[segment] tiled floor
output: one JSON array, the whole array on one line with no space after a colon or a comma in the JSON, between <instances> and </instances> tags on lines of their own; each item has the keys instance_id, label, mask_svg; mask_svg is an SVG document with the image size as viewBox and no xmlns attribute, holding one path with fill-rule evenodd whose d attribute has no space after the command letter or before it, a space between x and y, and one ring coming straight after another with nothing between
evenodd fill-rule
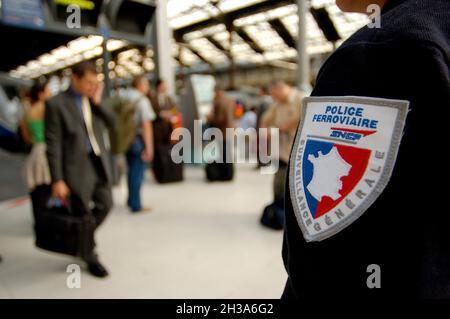
<instances>
[{"instance_id":1,"label":"tiled floor","mask_svg":"<svg viewBox=\"0 0 450 319\"><path fill-rule=\"evenodd\" d=\"M26 156L22 154L13 154L5 151L0 148L0 202L13 198L22 196L27 193L27 187L25 181L23 171Z\"/></svg>"},{"instance_id":2,"label":"tiled floor","mask_svg":"<svg viewBox=\"0 0 450 319\"><path fill-rule=\"evenodd\" d=\"M79 262L74 259L45 252L34 248L29 202L17 201L0 203L0 252L4 260L0 265L0 298L278 298L281 294L286 277L281 258L282 233L265 229L259 225L259 218L264 205L271 201L271 176L263 175L250 167L240 167L233 183L209 184L204 181L204 171L200 168L189 167L186 171L186 182L164 186L156 185L149 175L143 191L145 204L153 208L153 212L142 215L131 215L125 207L126 188L122 185L113 190L116 206L97 235L101 259L109 269L111 276L105 280L96 279L82 272L80 289L69 289L66 282L69 275L66 271L67 265Z\"/></svg>"}]
</instances>

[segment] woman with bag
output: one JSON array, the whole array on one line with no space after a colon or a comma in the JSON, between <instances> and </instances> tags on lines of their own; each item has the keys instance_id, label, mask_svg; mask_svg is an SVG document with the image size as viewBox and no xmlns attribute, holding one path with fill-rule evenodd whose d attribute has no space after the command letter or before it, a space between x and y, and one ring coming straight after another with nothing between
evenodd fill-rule
<instances>
[{"instance_id":1,"label":"woman with bag","mask_svg":"<svg viewBox=\"0 0 450 319\"><path fill-rule=\"evenodd\" d=\"M44 132L45 125L44 121L45 111L45 103L52 96L47 80L43 78L36 81L31 88L29 93L31 102L24 119L25 125L21 128L26 132L22 132L26 136L30 136L33 147L25 163L25 177L30 193L32 204L33 214L36 222L39 213L43 211L46 207L50 192L50 186L51 180L48 163L46 155L46 148Z\"/></svg>"}]
</instances>

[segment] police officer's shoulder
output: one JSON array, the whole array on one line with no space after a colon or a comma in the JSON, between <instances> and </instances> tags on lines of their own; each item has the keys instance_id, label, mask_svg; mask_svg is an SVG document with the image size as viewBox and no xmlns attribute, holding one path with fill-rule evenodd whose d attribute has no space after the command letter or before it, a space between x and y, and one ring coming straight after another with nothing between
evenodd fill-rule
<instances>
[{"instance_id":1,"label":"police officer's shoulder","mask_svg":"<svg viewBox=\"0 0 450 319\"><path fill-rule=\"evenodd\" d=\"M326 62L322 67L317 77L317 82L322 83L321 88L342 84L342 78L346 78L345 85L351 79L358 84L361 79L370 80L364 75L371 72L379 74L389 71L389 74L393 74L393 67L400 70L413 66L413 61L423 61L419 66L423 68L427 64L424 62L443 65L448 61L450 53L450 19L444 17L450 10L450 0L391 0L403 2L381 14L381 28L363 27L342 44ZM337 94L339 90L330 90L326 88L327 94Z\"/></svg>"},{"instance_id":2,"label":"police officer's shoulder","mask_svg":"<svg viewBox=\"0 0 450 319\"><path fill-rule=\"evenodd\" d=\"M379 31L379 35L382 40L394 40L398 38L401 41L416 41L429 44L443 48L449 48L450 34L450 21L449 17L450 9L450 1L446 0L420 0L422 1L409 0L388 12L382 17L381 24ZM385 20L386 25L383 27L383 20Z\"/></svg>"},{"instance_id":3,"label":"police officer's shoulder","mask_svg":"<svg viewBox=\"0 0 450 319\"><path fill-rule=\"evenodd\" d=\"M450 45L450 20L448 17L450 10L450 1L446 0L407 0L381 15L379 27L375 26L365 26L346 41L341 47L343 49L349 46L361 44L381 43L389 45L402 44L420 44L424 46L434 46L448 53Z\"/></svg>"}]
</instances>

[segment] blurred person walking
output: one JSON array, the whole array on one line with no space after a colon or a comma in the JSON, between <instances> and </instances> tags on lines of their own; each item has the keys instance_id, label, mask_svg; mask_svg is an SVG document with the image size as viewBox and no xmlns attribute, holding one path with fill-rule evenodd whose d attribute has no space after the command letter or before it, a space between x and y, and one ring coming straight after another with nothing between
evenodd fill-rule
<instances>
[{"instance_id":1,"label":"blurred person walking","mask_svg":"<svg viewBox=\"0 0 450 319\"><path fill-rule=\"evenodd\" d=\"M265 208L271 210L275 210L278 221L275 222L274 228L279 229L283 227L284 219L284 196L286 173L287 173L290 151L294 142L297 127L300 121L302 105L304 94L282 81L275 81L271 87L271 93L274 103L264 114L261 121L261 127L266 128L279 128L279 168L274 177L273 185L274 199L274 203ZM270 135L267 140L270 142ZM266 225L270 227L270 222Z\"/></svg>"},{"instance_id":2,"label":"blurred person walking","mask_svg":"<svg viewBox=\"0 0 450 319\"><path fill-rule=\"evenodd\" d=\"M115 116L102 105L102 86L98 80L96 66L90 62L82 62L72 67L72 74L71 85L69 89L48 101L45 115L45 135L47 146L47 154L51 175L53 196L64 200L74 195L81 203L83 212L92 214L95 220L95 228L99 227L105 219L113 204L111 189L111 171L109 154L105 145L104 136L107 126L112 127L115 123ZM82 256L91 274L98 277L106 277L108 273L93 249Z\"/></svg>"},{"instance_id":3,"label":"blurred person walking","mask_svg":"<svg viewBox=\"0 0 450 319\"><path fill-rule=\"evenodd\" d=\"M152 209L142 207L141 198L141 189L148 163L152 161L154 156L154 147L153 134L154 134L152 122L156 117L151 105L148 95L150 91L150 85L148 79L144 76L138 76L133 81L132 88L120 92L121 97L134 105L134 123L136 127L136 135L129 149L126 153L126 158L128 170L128 198L127 205L133 213L147 212Z\"/></svg>"},{"instance_id":4,"label":"blurred person walking","mask_svg":"<svg viewBox=\"0 0 450 319\"><path fill-rule=\"evenodd\" d=\"M21 127L22 135L27 137L28 141L32 144L32 149L25 163L25 169L24 171L26 180L30 193L32 205L32 209L35 223L40 214L45 210L51 191L51 179L48 162L46 154L45 133L45 103L51 96L51 92L47 80L42 78L36 81L29 91L30 99L30 106L25 113L23 123Z\"/></svg>"},{"instance_id":5,"label":"blurred person walking","mask_svg":"<svg viewBox=\"0 0 450 319\"><path fill-rule=\"evenodd\" d=\"M182 128L182 118L181 114L178 110L173 98L168 94L166 82L162 79L158 79L156 83L155 92L151 97L152 103L157 117L154 122L155 132L154 138L155 144L155 156L153 164L153 170L155 178L158 183L169 183L183 181L183 163L177 164L172 161L171 152L174 143L177 141L178 137L172 136L172 134L176 128Z\"/></svg>"},{"instance_id":6,"label":"blurred person walking","mask_svg":"<svg viewBox=\"0 0 450 319\"><path fill-rule=\"evenodd\" d=\"M263 85L260 89L259 94L259 100L260 98L259 105L257 111L257 125L256 127L258 131L261 127L261 123L263 118L263 116L269 108L273 103L273 100L270 94L268 87L264 86ZM264 165L261 161L259 154L259 147L260 143L265 144L263 143L267 143L267 140L260 140L265 137L261 137L259 133L257 136L257 156L258 164L256 168L257 169Z\"/></svg>"},{"instance_id":7,"label":"blurred person walking","mask_svg":"<svg viewBox=\"0 0 450 319\"><path fill-rule=\"evenodd\" d=\"M177 107L172 97L168 94L167 90L167 86L166 82L162 79L158 79L155 86L156 90L156 94L155 99L156 97L156 102L155 106L159 111L159 115L165 119L169 119L171 115L174 115L170 112L172 112L176 111Z\"/></svg>"},{"instance_id":8,"label":"blurred person walking","mask_svg":"<svg viewBox=\"0 0 450 319\"><path fill-rule=\"evenodd\" d=\"M223 139L222 141L216 141L216 143L220 144L221 152L218 157L219 161L206 165L207 180L211 181L229 181L233 179L234 175L234 166L232 162L227 162L227 159L231 160L233 151L229 145L226 132L227 128L234 128L233 116L234 108L234 103L226 95L224 90L216 86L215 90L215 94L213 102L213 107L207 119L209 127L216 128L221 131ZM226 154L230 152L228 156Z\"/></svg>"},{"instance_id":9,"label":"blurred person walking","mask_svg":"<svg viewBox=\"0 0 450 319\"><path fill-rule=\"evenodd\" d=\"M149 95L152 103L153 108L156 114L155 127L158 129L155 129L155 145L168 144L170 143L171 134L173 129L172 124L172 118L178 114L177 107L173 99L167 92L167 87L166 82L162 79L157 79L155 87L155 92Z\"/></svg>"},{"instance_id":10,"label":"blurred person walking","mask_svg":"<svg viewBox=\"0 0 450 319\"><path fill-rule=\"evenodd\" d=\"M257 108L253 106L248 110L247 110L239 121L239 127L245 131L249 129L253 130L257 130ZM249 138L245 137L245 153L243 154L245 159L250 161L251 160L257 159L257 145L254 145Z\"/></svg>"},{"instance_id":11,"label":"blurred person walking","mask_svg":"<svg viewBox=\"0 0 450 319\"><path fill-rule=\"evenodd\" d=\"M274 103L263 116L261 123L261 127L268 128L279 128L279 143L280 147L279 152L279 169L275 175L274 182L274 198L275 202L284 201L284 185L289 157L291 148L293 144L297 127L299 123L301 114L302 102L304 96L301 92L282 81L277 81L272 84L271 89L271 93Z\"/></svg>"},{"instance_id":12,"label":"blurred person walking","mask_svg":"<svg viewBox=\"0 0 450 319\"><path fill-rule=\"evenodd\" d=\"M240 120L239 123L240 128L246 130L250 128L256 129L257 127L257 111L256 107L251 107L250 109L246 111Z\"/></svg>"},{"instance_id":13,"label":"blurred person walking","mask_svg":"<svg viewBox=\"0 0 450 319\"><path fill-rule=\"evenodd\" d=\"M257 112L257 122L258 126L257 126L259 129L264 114L269 108L273 103L273 99L267 87L264 86L260 88L259 97L260 100Z\"/></svg>"}]
</instances>

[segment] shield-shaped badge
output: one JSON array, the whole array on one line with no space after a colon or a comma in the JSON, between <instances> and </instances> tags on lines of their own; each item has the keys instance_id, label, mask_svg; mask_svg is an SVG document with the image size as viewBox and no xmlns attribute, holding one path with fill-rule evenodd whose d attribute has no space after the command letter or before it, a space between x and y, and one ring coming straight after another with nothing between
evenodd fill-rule
<instances>
[{"instance_id":1,"label":"shield-shaped badge","mask_svg":"<svg viewBox=\"0 0 450 319\"><path fill-rule=\"evenodd\" d=\"M303 114L291 156L289 172L291 199L296 217L306 241L320 241L330 237L347 227L364 213L374 202L381 193L390 179L400 143L410 102L406 101L358 97L309 97L303 101Z\"/></svg>"}]
</instances>

